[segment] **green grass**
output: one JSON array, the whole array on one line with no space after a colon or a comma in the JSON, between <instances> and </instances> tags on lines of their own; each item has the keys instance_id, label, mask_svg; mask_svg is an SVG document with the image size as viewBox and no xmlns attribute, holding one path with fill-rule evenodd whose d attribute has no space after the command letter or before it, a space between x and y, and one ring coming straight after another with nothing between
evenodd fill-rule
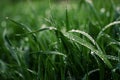
<instances>
[{"instance_id":1,"label":"green grass","mask_svg":"<svg viewBox=\"0 0 120 80\"><path fill-rule=\"evenodd\" d=\"M70 1L66 2L53 2L49 0L47 1L33 1L27 0L27 1L15 3L14 4L8 3L0 6L1 11L0 15L0 35L1 33L0 40L0 79L3 80L59 80L119 80L120 76L120 8L119 0L114 1L112 0L97 0L99 1L91 0Z\"/></svg>"}]
</instances>

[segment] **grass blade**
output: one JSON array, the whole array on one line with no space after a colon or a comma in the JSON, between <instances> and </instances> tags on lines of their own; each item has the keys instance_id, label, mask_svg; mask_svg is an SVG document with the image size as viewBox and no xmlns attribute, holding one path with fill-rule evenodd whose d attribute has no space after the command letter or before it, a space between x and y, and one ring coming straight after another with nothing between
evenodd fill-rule
<instances>
[{"instance_id":1,"label":"grass blade","mask_svg":"<svg viewBox=\"0 0 120 80\"><path fill-rule=\"evenodd\" d=\"M94 39L87 33L83 31L77 30L72 30L68 32L72 32L79 33L85 36L95 45L96 45L96 43Z\"/></svg>"},{"instance_id":2,"label":"grass blade","mask_svg":"<svg viewBox=\"0 0 120 80\"><path fill-rule=\"evenodd\" d=\"M38 30L26 33L20 34L16 34L16 36L20 36L25 35L37 33L42 31L51 30L55 30L56 32L57 29L53 27L44 27L46 28L42 28Z\"/></svg>"},{"instance_id":3,"label":"grass blade","mask_svg":"<svg viewBox=\"0 0 120 80\"><path fill-rule=\"evenodd\" d=\"M59 55L65 57L66 57L68 56L64 54L57 51L41 51L37 52L31 52L33 53L31 54L36 53L40 55L44 54L49 55Z\"/></svg>"},{"instance_id":4,"label":"grass blade","mask_svg":"<svg viewBox=\"0 0 120 80\"><path fill-rule=\"evenodd\" d=\"M97 42L99 40L102 35L103 32L107 29L113 26L113 25L120 24L120 21L117 21L113 22L107 25L103 28L102 29L98 34L97 38Z\"/></svg>"},{"instance_id":5,"label":"grass blade","mask_svg":"<svg viewBox=\"0 0 120 80\"><path fill-rule=\"evenodd\" d=\"M8 17L6 17L6 20L8 20L14 23L20 27L25 31L30 32L32 32L32 30L27 26L14 20ZM38 42L35 34L32 34L32 36L36 43L37 42L39 44Z\"/></svg>"},{"instance_id":6,"label":"grass blade","mask_svg":"<svg viewBox=\"0 0 120 80\"><path fill-rule=\"evenodd\" d=\"M3 35L4 42L7 49L8 49L12 56L17 62L19 66L21 65L17 54L15 50L14 51L14 47L8 37L6 33L6 28Z\"/></svg>"},{"instance_id":7,"label":"grass blade","mask_svg":"<svg viewBox=\"0 0 120 80\"><path fill-rule=\"evenodd\" d=\"M16 24L23 29L23 30L28 31L30 32L31 30L32 29L28 28L29 27L25 25L14 20L8 17L6 17L6 20L8 20Z\"/></svg>"},{"instance_id":8,"label":"grass blade","mask_svg":"<svg viewBox=\"0 0 120 80\"><path fill-rule=\"evenodd\" d=\"M95 53L98 57L99 55L99 57L111 70L112 66L111 63L109 61L102 52L98 50L92 45L88 42L84 40L79 37L69 33L66 33L65 36L66 37L70 40L71 40L79 44L84 46L92 51L94 53L90 53L92 54Z\"/></svg>"},{"instance_id":9,"label":"grass blade","mask_svg":"<svg viewBox=\"0 0 120 80\"><path fill-rule=\"evenodd\" d=\"M86 80L87 78L87 77L96 72L99 72L99 69L95 69L90 71L86 74L85 74L83 78L82 79L82 80Z\"/></svg>"}]
</instances>

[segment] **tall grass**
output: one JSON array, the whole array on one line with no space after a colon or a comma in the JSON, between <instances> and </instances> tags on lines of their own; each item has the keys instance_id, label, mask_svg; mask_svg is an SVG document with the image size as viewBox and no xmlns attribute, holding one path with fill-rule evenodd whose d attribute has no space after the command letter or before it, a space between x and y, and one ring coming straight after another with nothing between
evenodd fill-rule
<instances>
[{"instance_id":1,"label":"tall grass","mask_svg":"<svg viewBox=\"0 0 120 80\"><path fill-rule=\"evenodd\" d=\"M4 17L0 19L2 28L0 30L2 34L0 44L1 44L0 49L0 79L3 80L28 80L26 79L33 80L119 80L120 76L120 23L119 19L120 15L118 8L120 4L113 1L105 0L100 0L96 1L92 0L87 0L75 2L67 1L69 2L61 2L55 3L51 1L38 3L39 2L32 2L28 0L31 6L25 6L26 2L20 3L16 3L19 5L11 6L14 10L9 11L3 10L2 15L9 16L4 19ZM20 12L16 9L21 9L24 4L25 8ZM106 2L104 5L102 1Z\"/></svg>"}]
</instances>

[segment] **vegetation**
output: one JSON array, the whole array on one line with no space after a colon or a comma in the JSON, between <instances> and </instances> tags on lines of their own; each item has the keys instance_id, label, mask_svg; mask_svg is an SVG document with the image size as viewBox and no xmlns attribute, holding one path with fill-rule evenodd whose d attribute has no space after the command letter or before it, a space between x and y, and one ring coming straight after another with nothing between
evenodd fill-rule
<instances>
[{"instance_id":1,"label":"vegetation","mask_svg":"<svg viewBox=\"0 0 120 80\"><path fill-rule=\"evenodd\" d=\"M1 33L0 40L0 80L119 80L120 76L120 4L120 0L89 0L67 1L67 0L57 2L52 0L40 1L39 0L33 1L28 0L20 2L19 0L14 3L8 2L3 2L0 6L1 11L0 15L0 35Z\"/></svg>"}]
</instances>

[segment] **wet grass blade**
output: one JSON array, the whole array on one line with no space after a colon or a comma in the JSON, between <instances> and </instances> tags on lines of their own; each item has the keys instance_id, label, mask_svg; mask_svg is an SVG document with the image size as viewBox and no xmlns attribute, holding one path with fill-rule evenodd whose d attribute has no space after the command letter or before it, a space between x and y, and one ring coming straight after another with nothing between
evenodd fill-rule
<instances>
[{"instance_id":1,"label":"wet grass blade","mask_svg":"<svg viewBox=\"0 0 120 80\"><path fill-rule=\"evenodd\" d=\"M42 28L38 30L27 33L21 34L15 34L19 36L22 35L26 35L36 33L43 31L50 30L58 30L56 28L52 27L45 27L47 28Z\"/></svg>"},{"instance_id":2,"label":"wet grass blade","mask_svg":"<svg viewBox=\"0 0 120 80\"><path fill-rule=\"evenodd\" d=\"M8 20L14 23L20 27L25 31L30 32L32 32L32 30L27 26L14 20L8 17L6 17L6 20ZM39 44L38 42L35 34L32 34L32 36L36 43L37 42Z\"/></svg>"},{"instance_id":3,"label":"wet grass blade","mask_svg":"<svg viewBox=\"0 0 120 80\"><path fill-rule=\"evenodd\" d=\"M91 36L87 33L83 31L77 30L72 30L68 32L72 32L81 34L89 39L94 45L95 46L96 46L99 51L102 51L98 44L92 37L93 36Z\"/></svg>"},{"instance_id":4,"label":"wet grass blade","mask_svg":"<svg viewBox=\"0 0 120 80\"><path fill-rule=\"evenodd\" d=\"M66 57L68 56L64 54L57 51L40 51L38 52L32 52L31 54L37 53L39 55L59 55L65 57Z\"/></svg>"},{"instance_id":5,"label":"wet grass blade","mask_svg":"<svg viewBox=\"0 0 120 80\"><path fill-rule=\"evenodd\" d=\"M114 61L119 61L119 57L111 55L106 55L107 58Z\"/></svg>"},{"instance_id":6,"label":"wet grass blade","mask_svg":"<svg viewBox=\"0 0 120 80\"><path fill-rule=\"evenodd\" d=\"M7 49L8 49L12 56L17 62L19 66L21 65L20 61L16 52L14 49L15 48L12 44L7 35L6 28L3 35L4 42Z\"/></svg>"},{"instance_id":7,"label":"wet grass blade","mask_svg":"<svg viewBox=\"0 0 120 80\"><path fill-rule=\"evenodd\" d=\"M86 80L88 77L89 76L92 74L96 73L94 72L99 72L99 69L95 69L90 71L86 74L85 74L83 78L82 79L82 80Z\"/></svg>"},{"instance_id":8,"label":"wet grass blade","mask_svg":"<svg viewBox=\"0 0 120 80\"><path fill-rule=\"evenodd\" d=\"M71 32L78 33L83 35L87 37L95 46L96 44L96 43L94 39L87 33L83 31L77 30L70 30L72 31L68 31Z\"/></svg>"},{"instance_id":9,"label":"wet grass blade","mask_svg":"<svg viewBox=\"0 0 120 80\"><path fill-rule=\"evenodd\" d=\"M6 20L8 20L16 24L24 30L27 31L29 31L30 33L31 29L27 26L14 20L8 17L6 17Z\"/></svg>"},{"instance_id":10,"label":"wet grass blade","mask_svg":"<svg viewBox=\"0 0 120 80\"><path fill-rule=\"evenodd\" d=\"M77 36L70 33L66 33L65 36L66 37L70 40L71 40L87 48L91 50L93 52L91 54L95 53L98 57L99 55L99 57L111 70L112 66L111 63L109 61L105 56L106 55L102 54L104 53L96 49L93 45L86 41Z\"/></svg>"},{"instance_id":11,"label":"wet grass blade","mask_svg":"<svg viewBox=\"0 0 120 80\"><path fill-rule=\"evenodd\" d=\"M120 24L120 21L117 21L113 22L107 25L103 28L101 30L98 34L97 38L97 42L103 34L102 33L107 29L113 26L114 25Z\"/></svg>"}]
</instances>

